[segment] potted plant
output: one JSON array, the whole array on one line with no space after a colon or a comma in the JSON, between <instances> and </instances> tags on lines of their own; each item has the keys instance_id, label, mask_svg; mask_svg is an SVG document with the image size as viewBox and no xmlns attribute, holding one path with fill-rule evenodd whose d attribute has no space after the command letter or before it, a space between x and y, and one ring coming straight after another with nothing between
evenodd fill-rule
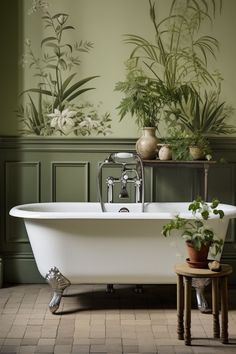
<instances>
[{"instance_id":1,"label":"potted plant","mask_svg":"<svg viewBox=\"0 0 236 354\"><path fill-rule=\"evenodd\" d=\"M168 129L167 133L168 135L169 136L162 139L163 143L167 145L171 148L172 158L174 160L182 160L186 161L191 160L191 158L189 152L189 134L187 134L185 130L180 128L180 126L176 125Z\"/></svg>"},{"instance_id":2,"label":"potted plant","mask_svg":"<svg viewBox=\"0 0 236 354\"><path fill-rule=\"evenodd\" d=\"M210 58L216 59L216 52L219 46L218 40L211 35L203 34L201 25L210 20L212 22L221 6L214 0L206 6L206 2L202 0L198 1L192 0L186 1L172 0L169 13L165 18L158 20L156 13L154 1L149 0L150 16L154 29L154 37L153 41L139 35L131 34L125 34L125 42L133 47L129 59L134 61L136 65L144 70L147 76L156 80L162 92L168 99L165 103L163 116L168 126L181 124L180 131L184 129L187 134L196 135L204 141L204 149L208 143L205 137L211 134L225 134L232 133L233 128L227 121L231 114L224 102L220 102L219 98L222 78L220 74L216 75L216 70L208 64ZM188 152L182 151L178 155L183 155L185 159L193 159ZM209 89L214 93L208 93Z\"/></svg>"},{"instance_id":3,"label":"potted plant","mask_svg":"<svg viewBox=\"0 0 236 354\"><path fill-rule=\"evenodd\" d=\"M202 160L206 159L209 160L212 158L210 146L209 141L205 136L198 133L194 134L194 133L189 136L189 153L192 160Z\"/></svg>"},{"instance_id":4,"label":"potted plant","mask_svg":"<svg viewBox=\"0 0 236 354\"><path fill-rule=\"evenodd\" d=\"M221 220L224 216L224 212L220 209L218 209L219 201L214 198L210 204L204 201L199 197L190 204L188 209L192 212L192 219L182 218L177 215L176 217L163 226L162 234L167 237L175 230L179 231L178 234L185 239L187 248L189 255L187 262L191 268L207 268L208 263L207 259L209 250L214 257L222 250L223 240L216 238L214 231L207 227L206 222L212 214L214 215L218 215Z\"/></svg>"},{"instance_id":5,"label":"potted plant","mask_svg":"<svg viewBox=\"0 0 236 354\"><path fill-rule=\"evenodd\" d=\"M159 84L156 79L147 77L141 69L133 65L132 60L127 62L127 73L125 81L121 81L116 84L115 89L117 91L121 91L124 95L117 109L119 109L120 121L128 114L135 118L138 126L143 129L143 136L137 141L136 148L142 159L152 159L156 157L157 151L157 140L155 133L161 118L161 113L163 108L167 102L168 98L166 97L162 87Z\"/></svg>"}]
</instances>

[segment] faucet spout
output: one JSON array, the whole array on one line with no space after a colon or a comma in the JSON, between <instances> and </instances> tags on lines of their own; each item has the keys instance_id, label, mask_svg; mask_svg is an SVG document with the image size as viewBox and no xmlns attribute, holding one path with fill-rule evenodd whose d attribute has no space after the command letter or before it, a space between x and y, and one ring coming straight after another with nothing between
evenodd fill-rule
<instances>
[{"instance_id":1,"label":"faucet spout","mask_svg":"<svg viewBox=\"0 0 236 354\"><path fill-rule=\"evenodd\" d=\"M120 199L125 199L129 197L127 190L127 183L129 178L128 174L124 170L121 177L120 182L121 180L121 190L119 196Z\"/></svg>"},{"instance_id":2,"label":"faucet spout","mask_svg":"<svg viewBox=\"0 0 236 354\"><path fill-rule=\"evenodd\" d=\"M123 184L121 188L121 190L119 196L120 199L124 199L129 198L128 191L127 193L126 185Z\"/></svg>"}]
</instances>

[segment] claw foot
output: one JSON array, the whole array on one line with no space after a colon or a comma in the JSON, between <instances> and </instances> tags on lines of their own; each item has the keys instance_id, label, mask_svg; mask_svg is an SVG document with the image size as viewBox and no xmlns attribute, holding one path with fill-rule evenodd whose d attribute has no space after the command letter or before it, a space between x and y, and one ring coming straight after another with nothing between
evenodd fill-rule
<instances>
[{"instance_id":1,"label":"claw foot","mask_svg":"<svg viewBox=\"0 0 236 354\"><path fill-rule=\"evenodd\" d=\"M208 303L205 297L205 289L208 284L209 286L210 280L210 279L193 278L192 282L192 286L194 287L196 292L196 296L198 308L199 309L201 313L211 313L212 311L209 307Z\"/></svg>"},{"instance_id":2,"label":"claw foot","mask_svg":"<svg viewBox=\"0 0 236 354\"><path fill-rule=\"evenodd\" d=\"M48 273L46 275L46 280L52 288L53 292L53 296L49 304L49 308L52 314L56 312L59 307L61 300L62 295L64 290L71 284L69 280L61 274L62 273L58 270L59 269L55 267L50 269Z\"/></svg>"}]
</instances>

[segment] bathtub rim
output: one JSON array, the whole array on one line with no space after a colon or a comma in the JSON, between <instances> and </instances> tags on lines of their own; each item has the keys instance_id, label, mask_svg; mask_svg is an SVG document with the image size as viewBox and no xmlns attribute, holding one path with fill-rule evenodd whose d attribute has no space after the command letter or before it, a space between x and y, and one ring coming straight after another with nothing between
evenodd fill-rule
<instances>
[{"instance_id":1,"label":"bathtub rim","mask_svg":"<svg viewBox=\"0 0 236 354\"><path fill-rule=\"evenodd\" d=\"M162 220L166 220L173 219L177 215L183 218L192 219L192 213L188 211L183 212L158 212L148 211L144 212L138 211L132 211L128 213L124 212L120 213L117 211L112 211L102 212L101 210L91 211L43 211L42 209L39 211L28 210L33 207L34 208L39 204L41 208L44 207L57 205L69 207L71 205L75 206L75 204L86 204L91 206L95 205L100 207L100 203L96 202L47 202L45 203L34 203L15 205L9 212L9 214L14 217L26 219L90 219L114 219L137 220L141 219ZM232 218L236 218L236 206L222 203L218 207L224 211L225 217ZM188 206L190 202L145 202L144 205L146 208L150 204L156 204L164 206L170 205L184 205ZM134 205L137 207L137 203L112 203L112 207L117 206L117 208L128 207ZM208 219L219 219L219 216L212 214Z\"/></svg>"}]
</instances>

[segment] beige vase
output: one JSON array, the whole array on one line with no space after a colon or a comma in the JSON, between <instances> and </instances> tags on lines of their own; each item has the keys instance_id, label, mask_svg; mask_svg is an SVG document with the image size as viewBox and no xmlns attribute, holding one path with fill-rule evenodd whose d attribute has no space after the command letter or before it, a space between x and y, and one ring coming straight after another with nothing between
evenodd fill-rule
<instances>
[{"instance_id":1,"label":"beige vase","mask_svg":"<svg viewBox=\"0 0 236 354\"><path fill-rule=\"evenodd\" d=\"M157 154L157 146L158 140L155 134L156 128L154 127L144 127L142 136L140 137L136 143L136 150L138 154L139 154L141 158L146 160L155 159Z\"/></svg>"},{"instance_id":2,"label":"beige vase","mask_svg":"<svg viewBox=\"0 0 236 354\"><path fill-rule=\"evenodd\" d=\"M159 150L158 155L160 160L171 160L172 158L172 153L171 146L168 144L158 144L159 148Z\"/></svg>"}]
</instances>

